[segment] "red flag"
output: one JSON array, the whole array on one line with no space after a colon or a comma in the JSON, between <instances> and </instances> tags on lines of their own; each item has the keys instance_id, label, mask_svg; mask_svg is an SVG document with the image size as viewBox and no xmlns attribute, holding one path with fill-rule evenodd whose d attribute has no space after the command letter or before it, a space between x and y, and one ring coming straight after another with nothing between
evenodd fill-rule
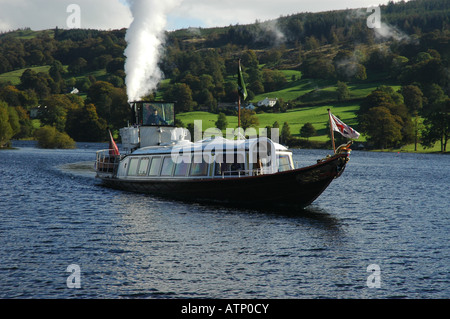
<instances>
[{"instance_id":1,"label":"red flag","mask_svg":"<svg viewBox=\"0 0 450 319\"><path fill-rule=\"evenodd\" d=\"M109 146L109 155L116 155L116 156L120 155L120 153L118 148L115 142L110 130L108 130L109 132L110 137Z\"/></svg>"}]
</instances>

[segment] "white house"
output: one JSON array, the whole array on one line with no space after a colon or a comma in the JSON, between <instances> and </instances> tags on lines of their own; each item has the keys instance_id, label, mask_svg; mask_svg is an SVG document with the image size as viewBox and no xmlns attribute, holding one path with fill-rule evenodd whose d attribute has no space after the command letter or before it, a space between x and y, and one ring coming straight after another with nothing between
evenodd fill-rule
<instances>
[{"instance_id":1,"label":"white house","mask_svg":"<svg viewBox=\"0 0 450 319\"><path fill-rule=\"evenodd\" d=\"M258 102L257 105L258 106L274 107L278 100L277 98L268 98L266 97L265 99Z\"/></svg>"}]
</instances>

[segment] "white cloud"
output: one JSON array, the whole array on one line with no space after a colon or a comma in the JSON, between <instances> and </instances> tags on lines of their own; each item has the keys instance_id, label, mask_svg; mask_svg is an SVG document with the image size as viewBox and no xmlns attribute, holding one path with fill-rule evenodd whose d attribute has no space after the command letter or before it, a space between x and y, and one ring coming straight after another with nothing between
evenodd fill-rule
<instances>
[{"instance_id":1,"label":"white cloud","mask_svg":"<svg viewBox=\"0 0 450 319\"><path fill-rule=\"evenodd\" d=\"M170 26L173 29L188 27L207 27L226 26L236 24L247 24L255 22L256 20L263 21L275 19L283 15L289 15L304 12L315 12L355 8L366 8L375 5L387 4L388 0L282 0L185 0L171 13Z\"/></svg>"},{"instance_id":2,"label":"white cloud","mask_svg":"<svg viewBox=\"0 0 450 319\"><path fill-rule=\"evenodd\" d=\"M103 29L115 29L128 27L132 20L129 8L119 1L111 0L12 0L0 0L0 31L7 31L19 28L29 27L34 30L40 30L54 28L57 26L60 28L68 28L66 20L72 14L67 12L67 7L71 4L77 4L80 8L80 28Z\"/></svg>"},{"instance_id":3,"label":"white cloud","mask_svg":"<svg viewBox=\"0 0 450 319\"><path fill-rule=\"evenodd\" d=\"M274 19L282 15L288 15L303 12L313 12L352 8L362 8L387 3L387 0L264 0L183 0L180 5L171 12L168 18L169 23L168 30L191 27L204 27L227 26L231 24L244 24ZM57 27L62 28L67 28L66 20L70 14L65 11L69 4L78 4L81 9L81 28L106 29L128 28L132 20L130 10L125 6L126 0L0 0L0 31L6 31L20 28L29 27L34 30L39 30Z\"/></svg>"}]
</instances>

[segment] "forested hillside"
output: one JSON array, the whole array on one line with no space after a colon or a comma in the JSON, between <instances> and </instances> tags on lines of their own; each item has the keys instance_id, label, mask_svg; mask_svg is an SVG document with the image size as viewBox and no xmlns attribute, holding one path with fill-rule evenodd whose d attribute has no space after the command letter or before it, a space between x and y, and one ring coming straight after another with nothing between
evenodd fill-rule
<instances>
[{"instance_id":1,"label":"forested hillside","mask_svg":"<svg viewBox=\"0 0 450 319\"><path fill-rule=\"evenodd\" d=\"M327 141L326 108L330 108L345 121L361 132L369 147L390 148L416 142L430 147L438 141L445 150L450 131L449 104L450 3L445 0L414 0L381 6L381 28L368 28L367 20L371 13L365 9L293 14L271 21L257 21L253 24L204 29L187 29L168 32L165 50L160 66L166 78L155 93L145 99L160 99L177 101L178 125L191 126L194 114L208 118L202 129L215 125L219 113L224 113L230 126L236 124L237 79L236 74L238 59L241 59L249 95L245 104L252 103L256 108L243 113L243 125L261 127L283 126L283 140L286 144L316 146ZM51 127L77 141L104 141L108 127L116 130L128 124L131 116L125 86L124 57L126 29L107 31L77 29L34 31L25 29L0 34L0 148L13 138L31 138L44 126ZM275 106L256 106L265 97L276 99Z\"/></svg>"}]
</instances>

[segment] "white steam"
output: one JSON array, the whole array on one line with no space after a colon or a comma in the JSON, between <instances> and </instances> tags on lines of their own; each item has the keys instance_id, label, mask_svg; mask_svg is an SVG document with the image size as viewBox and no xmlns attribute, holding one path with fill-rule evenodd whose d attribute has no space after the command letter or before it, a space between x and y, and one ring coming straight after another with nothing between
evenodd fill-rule
<instances>
[{"instance_id":1,"label":"white steam","mask_svg":"<svg viewBox=\"0 0 450 319\"><path fill-rule=\"evenodd\" d=\"M182 0L127 0L134 19L126 33L126 40L128 44L124 54L126 57L125 67L128 101L136 101L155 91L163 76L161 71L158 66L159 59L163 49L164 39L164 32L167 22L167 15L171 10L182 2Z\"/></svg>"}]
</instances>

